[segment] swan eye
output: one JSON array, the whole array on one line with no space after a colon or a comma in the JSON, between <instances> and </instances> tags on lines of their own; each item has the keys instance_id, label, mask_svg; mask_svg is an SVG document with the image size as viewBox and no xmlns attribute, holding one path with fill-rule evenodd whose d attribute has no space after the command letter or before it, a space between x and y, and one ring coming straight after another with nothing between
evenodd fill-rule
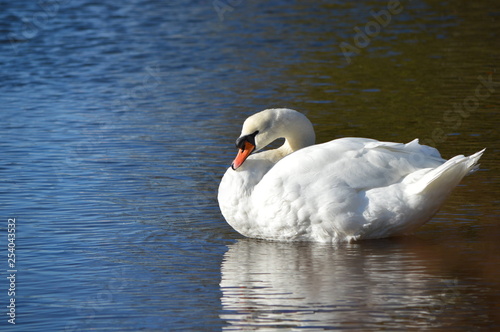
<instances>
[{"instance_id":1,"label":"swan eye","mask_svg":"<svg viewBox=\"0 0 500 332\"><path fill-rule=\"evenodd\" d=\"M253 133L248 135L246 135L239 137L236 141L236 147L240 149L244 149L245 143L246 142L248 142L255 146L255 137L259 132L258 130Z\"/></svg>"}]
</instances>

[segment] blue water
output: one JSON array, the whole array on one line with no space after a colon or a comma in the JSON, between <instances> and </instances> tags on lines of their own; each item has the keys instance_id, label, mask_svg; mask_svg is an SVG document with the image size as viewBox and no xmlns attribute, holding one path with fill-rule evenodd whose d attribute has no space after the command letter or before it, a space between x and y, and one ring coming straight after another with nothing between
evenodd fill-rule
<instances>
[{"instance_id":1,"label":"blue water","mask_svg":"<svg viewBox=\"0 0 500 332\"><path fill-rule=\"evenodd\" d=\"M9 324L5 308L0 317L1 330L37 331L138 330L231 330L350 329L461 328L465 330L500 328L497 303L500 298L498 243L498 138L500 88L480 103L478 110L455 129L443 122L443 110L474 93L479 74L498 82L498 35L500 11L494 1L454 7L444 2L402 2L404 9L348 63L338 44L343 41L353 43L353 27L371 21L370 10L384 10L386 2L311 4L303 1L225 1L217 2L136 0L125 3L68 0L0 2L0 180L1 307L8 306L7 219L16 219L16 325ZM431 138L434 128L441 126L449 136L438 146L446 157L487 148L481 170L461 185L440 213L413 238L352 244L336 248L305 244L283 244L243 239L223 221L216 199L218 183L235 154L234 142L244 118L257 110L284 105L304 111L315 124L319 142L342 136L367 136L384 140L407 141L417 136Z\"/></svg>"}]
</instances>

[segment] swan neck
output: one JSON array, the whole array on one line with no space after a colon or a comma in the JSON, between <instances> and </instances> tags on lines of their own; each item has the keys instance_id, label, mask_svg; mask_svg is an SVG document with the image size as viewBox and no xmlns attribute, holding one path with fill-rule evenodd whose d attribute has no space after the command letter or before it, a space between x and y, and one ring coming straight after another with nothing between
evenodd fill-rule
<instances>
[{"instance_id":1,"label":"swan neck","mask_svg":"<svg viewBox=\"0 0 500 332\"><path fill-rule=\"evenodd\" d=\"M313 145L315 142L315 136L314 131L311 124L310 127L306 126L299 128L302 130L297 130L289 133L289 135L285 136L285 141L279 150L286 155L306 147Z\"/></svg>"}]
</instances>

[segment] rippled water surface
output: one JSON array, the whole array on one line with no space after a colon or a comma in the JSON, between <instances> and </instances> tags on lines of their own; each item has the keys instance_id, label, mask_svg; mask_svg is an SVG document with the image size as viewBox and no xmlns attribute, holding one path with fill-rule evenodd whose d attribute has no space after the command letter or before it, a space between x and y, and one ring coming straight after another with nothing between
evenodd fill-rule
<instances>
[{"instance_id":1,"label":"rippled water surface","mask_svg":"<svg viewBox=\"0 0 500 332\"><path fill-rule=\"evenodd\" d=\"M0 1L0 147L1 277L2 330L34 331L141 330L321 330L332 329L375 330L435 329L500 330L499 154L500 96L500 7L497 1L402 1L393 8L383 1L167 1L132 0L122 4L109 1ZM235 155L234 141L245 117L259 110L280 105L303 111L315 125L318 143L342 136L360 136L404 143L417 137L439 149L445 158L486 149L479 171L463 180L441 211L412 237L347 244L336 247L303 243L278 243L244 239L226 224L216 204L217 183ZM16 295L8 295L8 219L16 219ZM16 302L16 325L9 324L6 306L13 297Z\"/></svg>"}]
</instances>

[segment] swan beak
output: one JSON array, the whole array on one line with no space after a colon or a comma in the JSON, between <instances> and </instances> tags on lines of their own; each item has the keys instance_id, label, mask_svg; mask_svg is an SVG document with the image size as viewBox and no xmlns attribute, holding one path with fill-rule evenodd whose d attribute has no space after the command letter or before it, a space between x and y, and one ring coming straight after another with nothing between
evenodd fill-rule
<instances>
[{"instance_id":1,"label":"swan beak","mask_svg":"<svg viewBox=\"0 0 500 332\"><path fill-rule=\"evenodd\" d=\"M255 148L255 145L247 141L244 143L244 147L239 149L238 153L231 166L233 170L235 170L240 167Z\"/></svg>"}]
</instances>

